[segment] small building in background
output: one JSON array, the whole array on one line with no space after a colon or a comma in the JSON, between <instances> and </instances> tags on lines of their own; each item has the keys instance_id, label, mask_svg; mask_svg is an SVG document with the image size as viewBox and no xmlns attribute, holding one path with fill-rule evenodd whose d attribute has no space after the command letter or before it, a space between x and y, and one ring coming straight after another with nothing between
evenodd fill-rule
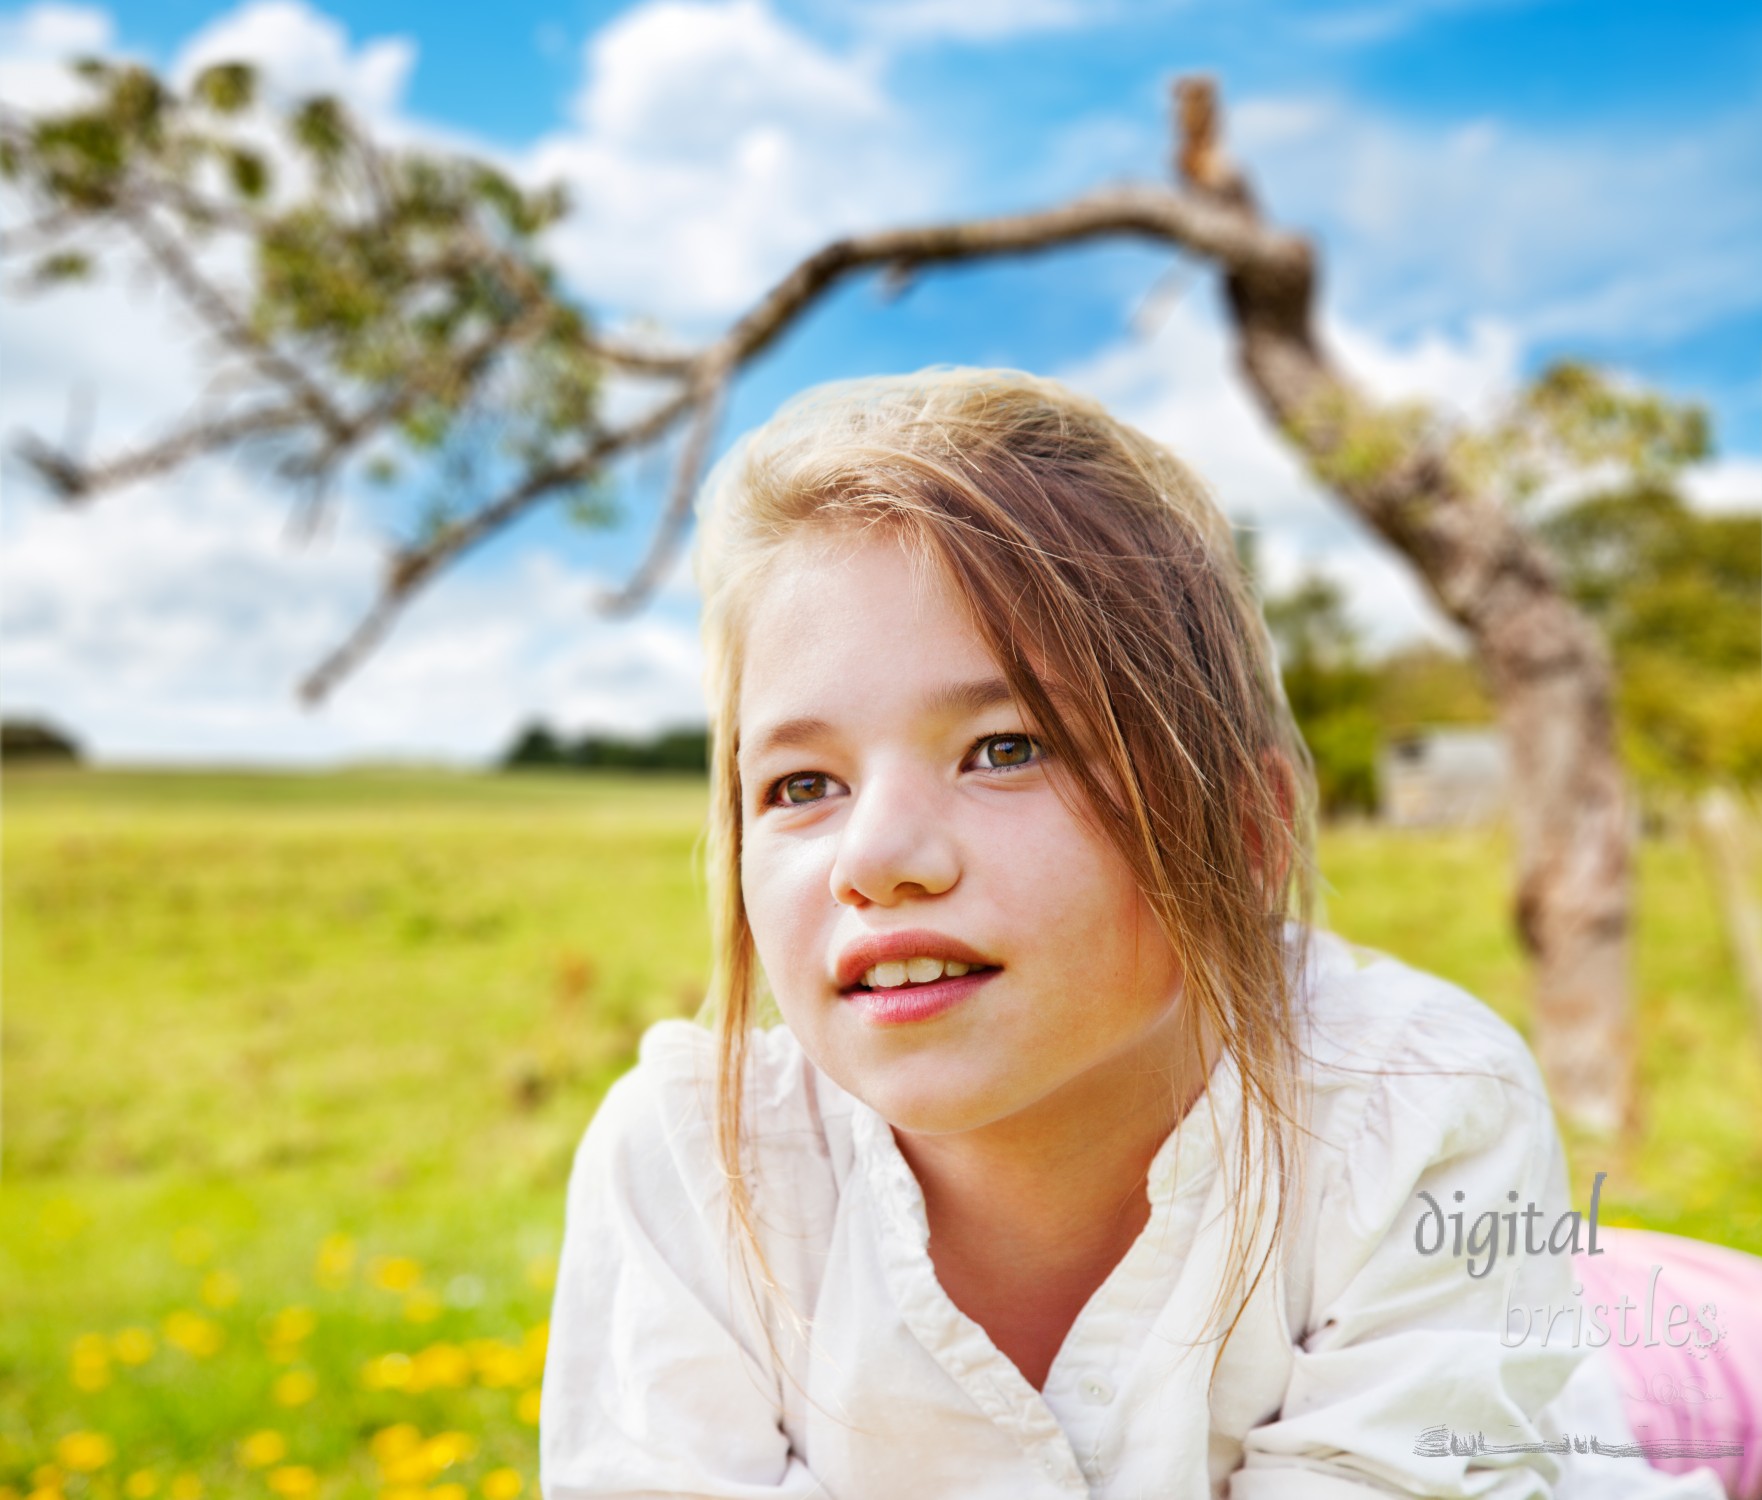
<instances>
[{"instance_id":1,"label":"small building in background","mask_svg":"<svg viewBox=\"0 0 1762 1500\"><path fill-rule=\"evenodd\" d=\"M1416 730L1385 740L1379 759L1380 813L1385 824L1401 827L1473 826L1495 821L1505 813L1508 796L1509 757L1503 735L1493 727L1440 727Z\"/></svg>"}]
</instances>

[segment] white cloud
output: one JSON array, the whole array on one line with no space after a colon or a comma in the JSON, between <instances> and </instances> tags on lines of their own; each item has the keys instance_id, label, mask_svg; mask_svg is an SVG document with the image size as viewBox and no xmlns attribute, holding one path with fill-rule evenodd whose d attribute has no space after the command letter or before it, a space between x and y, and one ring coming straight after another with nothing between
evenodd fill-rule
<instances>
[{"instance_id":1,"label":"white cloud","mask_svg":"<svg viewBox=\"0 0 1762 1500\"><path fill-rule=\"evenodd\" d=\"M114 56L114 24L106 11L90 6L49 3L34 5L10 15L0 15L0 97L9 107L29 112L51 111L76 105L86 94L85 86L67 66L72 60L99 55Z\"/></svg>"},{"instance_id":2,"label":"white cloud","mask_svg":"<svg viewBox=\"0 0 1762 1500\"><path fill-rule=\"evenodd\" d=\"M206 66L221 62L245 61L255 65L290 99L323 93L345 99L359 114L371 119L391 114L400 106L417 51L413 41L400 37L378 39L353 47L343 25L299 0L255 0L225 14L196 33L180 50L169 73L181 88Z\"/></svg>"},{"instance_id":3,"label":"white cloud","mask_svg":"<svg viewBox=\"0 0 1762 1500\"><path fill-rule=\"evenodd\" d=\"M1595 136L1535 135L1490 118L1438 126L1389 119L1335 95L1298 95L1244 100L1230 112L1230 147L1250 166L1264 200L1281 223L1318 230L1326 258L1324 297L1358 322L1381 330L1455 326L1466 312L1515 325L1527 341L1672 336L1762 304L1751 248L1762 236L1762 114L1753 108L1711 123L1701 118L1677 131L1601 129Z\"/></svg>"},{"instance_id":4,"label":"white cloud","mask_svg":"<svg viewBox=\"0 0 1762 1500\"><path fill-rule=\"evenodd\" d=\"M1714 460L1688 470L1684 476L1684 491L1696 508L1710 513L1743 511L1752 514L1762 510L1762 457L1738 456Z\"/></svg>"},{"instance_id":5,"label":"white cloud","mask_svg":"<svg viewBox=\"0 0 1762 1500\"><path fill-rule=\"evenodd\" d=\"M164 287L114 267L98 280L26 297L7 297L0 305L0 342L6 353L0 364L0 397L8 438L22 429L61 440L71 419L77 428L90 417L85 453L102 455L140 441L187 407L200 388L201 357L189 322Z\"/></svg>"},{"instance_id":6,"label":"white cloud","mask_svg":"<svg viewBox=\"0 0 1762 1500\"><path fill-rule=\"evenodd\" d=\"M1453 341L1434 328L1399 344L1379 339L1335 317L1324 317L1325 334L1344 367L1370 394L1384 401L1422 401L1453 416L1471 422L1487 420L1515 390L1521 377L1521 344L1515 329L1495 319L1477 319L1470 323L1465 341Z\"/></svg>"},{"instance_id":7,"label":"white cloud","mask_svg":"<svg viewBox=\"0 0 1762 1500\"><path fill-rule=\"evenodd\" d=\"M994 43L1014 36L1045 31L1070 29L1105 20L1111 7L1086 0L883 0L856 8L856 23L887 44L943 42Z\"/></svg>"},{"instance_id":8,"label":"white cloud","mask_svg":"<svg viewBox=\"0 0 1762 1500\"><path fill-rule=\"evenodd\" d=\"M939 195L938 177L884 92L877 58L831 52L779 18L764 0L647 0L597 32L587 44L585 81L575 104L575 127L544 139L522 161L529 180L561 180L571 191L576 210L554 236L552 249L575 282L602 307L689 323L720 319L740 309L802 257L838 233L911 218Z\"/></svg>"},{"instance_id":9,"label":"white cloud","mask_svg":"<svg viewBox=\"0 0 1762 1500\"><path fill-rule=\"evenodd\" d=\"M167 483L112 497L91 513L14 499L6 509L0 570L0 645L7 712L39 712L71 728L104 760L191 759L302 763L391 755L479 762L504 748L520 723L535 715L571 731L594 725L638 732L702 718L700 654L691 622L657 613L624 625L597 620L588 609L595 576L532 551L501 567L448 578L416 604L379 651L318 710L307 713L293 699L298 679L352 624L371 597L383 559L366 526L343 516L326 539L300 548L286 540L286 506L237 469L212 464Z\"/></svg>"},{"instance_id":10,"label":"white cloud","mask_svg":"<svg viewBox=\"0 0 1762 1500\"><path fill-rule=\"evenodd\" d=\"M1098 398L1116 415L1170 446L1203 476L1226 511L1236 518L1259 520L1301 515L1316 503L1310 486L1288 448L1279 442L1232 369L1230 353L1220 321L1188 300L1176 306L1152 336L1120 341L1058 376L1065 382Z\"/></svg>"},{"instance_id":11,"label":"white cloud","mask_svg":"<svg viewBox=\"0 0 1762 1500\"><path fill-rule=\"evenodd\" d=\"M107 12L95 7L60 3L44 3L30 6L22 11L0 17L0 50L10 55L36 55L63 57L90 54L110 45L114 32L113 22Z\"/></svg>"}]
</instances>

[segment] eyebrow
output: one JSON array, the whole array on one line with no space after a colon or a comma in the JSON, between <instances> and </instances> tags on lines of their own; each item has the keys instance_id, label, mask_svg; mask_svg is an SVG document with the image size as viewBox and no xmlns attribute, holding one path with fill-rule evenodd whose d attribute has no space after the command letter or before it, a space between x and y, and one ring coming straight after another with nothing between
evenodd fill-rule
<instances>
[{"instance_id":1,"label":"eyebrow","mask_svg":"<svg viewBox=\"0 0 1762 1500\"><path fill-rule=\"evenodd\" d=\"M940 717L968 717L1014 701L1014 694L1006 678L998 676L958 683L946 684L926 696L923 706L927 713ZM741 760L780 749L801 746L834 733L834 727L829 721L813 716L801 716L781 721L760 731L751 742L742 745L739 756Z\"/></svg>"}]
</instances>

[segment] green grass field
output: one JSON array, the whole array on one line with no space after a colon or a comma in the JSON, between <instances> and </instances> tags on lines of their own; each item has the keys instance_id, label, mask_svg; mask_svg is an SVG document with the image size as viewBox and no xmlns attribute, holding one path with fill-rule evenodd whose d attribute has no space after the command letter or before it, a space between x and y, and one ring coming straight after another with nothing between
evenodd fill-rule
<instances>
[{"instance_id":1,"label":"green grass field","mask_svg":"<svg viewBox=\"0 0 1762 1500\"><path fill-rule=\"evenodd\" d=\"M370 773L320 776L10 773L5 780L4 1137L0 1150L0 1495L185 1500L232 1495L514 1500L535 1494L537 1392L568 1160L594 1105L652 1020L696 1011L710 963L696 848L705 794L701 781ZM1740 994L1695 848L1666 842L1642 850L1638 974L1646 1118L1632 1146L1578 1152L1575 1179L1608 1171L1603 1216L1762 1249L1762 1042ZM1321 852L1333 927L1460 982L1524 1026L1523 971L1505 922L1506 850L1497 834L1407 835L1358 828L1330 833Z\"/></svg>"}]
</instances>

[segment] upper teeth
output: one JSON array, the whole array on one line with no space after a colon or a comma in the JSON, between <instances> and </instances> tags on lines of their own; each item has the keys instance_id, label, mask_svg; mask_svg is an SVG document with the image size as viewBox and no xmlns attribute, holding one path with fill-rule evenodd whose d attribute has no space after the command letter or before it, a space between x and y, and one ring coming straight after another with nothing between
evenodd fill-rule
<instances>
[{"instance_id":1,"label":"upper teeth","mask_svg":"<svg viewBox=\"0 0 1762 1500\"><path fill-rule=\"evenodd\" d=\"M870 988L886 988L899 986L908 982L922 984L944 977L959 977L968 973L972 966L965 963L929 957L914 957L901 961L888 961L877 964L864 972L861 983Z\"/></svg>"}]
</instances>

